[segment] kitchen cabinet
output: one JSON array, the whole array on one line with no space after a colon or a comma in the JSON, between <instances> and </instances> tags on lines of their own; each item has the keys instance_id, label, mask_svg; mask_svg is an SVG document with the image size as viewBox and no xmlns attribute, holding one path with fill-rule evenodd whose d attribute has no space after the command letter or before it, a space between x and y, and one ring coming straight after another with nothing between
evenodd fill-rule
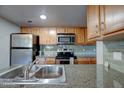
<instances>
[{"instance_id":1,"label":"kitchen cabinet","mask_svg":"<svg viewBox=\"0 0 124 93\"><path fill-rule=\"evenodd\" d=\"M120 30L124 30L124 6L120 5L115 5L117 6L113 5L108 5L104 6L100 6L100 11L101 17L100 22L102 34L104 34L104 35L120 31Z\"/></svg>"},{"instance_id":2,"label":"kitchen cabinet","mask_svg":"<svg viewBox=\"0 0 124 93\"><path fill-rule=\"evenodd\" d=\"M40 29L36 27L22 27L21 30L22 33L30 33L35 35L39 35L39 31Z\"/></svg>"},{"instance_id":3,"label":"kitchen cabinet","mask_svg":"<svg viewBox=\"0 0 124 93\"><path fill-rule=\"evenodd\" d=\"M78 57L77 60L77 64L96 64L96 58L86 57Z\"/></svg>"},{"instance_id":4,"label":"kitchen cabinet","mask_svg":"<svg viewBox=\"0 0 124 93\"><path fill-rule=\"evenodd\" d=\"M40 44L48 44L46 45L52 44L56 44L56 28L40 28Z\"/></svg>"},{"instance_id":5,"label":"kitchen cabinet","mask_svg":"<svg viewBox=\"0 0 124 93\"><path fill-rule=\"evenodd\" d=\"M66 27L65 29L66 33L75 33L76 27Z\"/></svg>"},{"instance_id":6,"label":"kitchen cabinet","mask_svg":"<svg viewBox=\"0 0 124 93\"><path fill-rule=\"evenodd\" d=\"M56 30L57 28L57 33L75 33L75 27L57 27Z\"/></svg>"},{"instance_id":7,"label":"kitchen cabinet","mask_svg":"<svg viewBox=\"0 0 124 93\"><path fill-rule=\"evenodd\" d=\"M46 58L46 64L55 64L55 58L51 58L50 57Z\"/></svg>"},{"instance_id":8,"label":"kitchen cabinet","mask_svg":"<svg viewBox=\"0 0 124 93\"><path fill-rule=\"evenodd\" d=\"M38 35L40 38L40 44L48 44L46 45L52 44L56 44L56 35L57 37L56 32L56 28L52 27L46 28L48 27L42 27L44 28L38 27L22 27L21 30L22 33L31 33L35 35Z\"/></svg>"},{"instance_id":9,"label":"kitchen cabinet","mask_svg":"<svg viewBox=\"0 0 124 93\"><path fill-rule=\"evenodd\" d=\"M66 31L64 27L58 27L56 28L57 32L58 33L66 33Z\"/></svg>"},{"instance_id":10,"label":"kitchen cabinet","mask_svg":"<svg viewBox=\"0 0 124 93\"><path fill-rule=\"evenodd\" d=\"M120 34L124 34L124 6L120 5L99 5L101 6L96 5L92 5L90 6L89 4L87 11L87 27L88 31L87 33L88 41L96 40L100 39L101 40L106 39L108 37L116 36L116 38L118 37L120 38L119 34L120 36ZM122 37L123 39L123 36Z\"/></svg>"},{"instance_id":11,"label":"kitchen cabinet","mask_svg":"<svg viewBox=\"0 0 124 93\"><path fill-rule=\"evenodd\" d=\"M76 43L74 44L79 45L94 44L96 43L92 42L89 42L87 38L87 28L79 27L22 27L21 30L22 33L31 33L35 35L38 35L40 39L40 44L45 45L50 45L57 44L57 33L74 33L76 37Z\"/></svg>"},{"instance_id":12,"label":"kitchen cabinet","mask_svg":"<svg viewBox=\"0 0 124 93\"><path fill-rule=\"evenodd\" d=\"M88 57L78 57L75 63L76 64L96 64L96 58ZM55 58L53 57L48 57L44 60L46 60L46 64L57 64L55 62Z\"/></svg>"},{"instance_id":13,"label":"kitchen cabinet","mask_svg":"<svg viewBox=\"0 0 124 93\"><path fill-rule=\"evenodd\" d=\"M85 33L85 29L83 28L76 28L75 30L76 40L76 44L82 45L80 44L85 44L85 37L86 39Z\"/></svg>"},{"instance_id":14,"label":"kitchen cabinet","mask_svg":"<svg viewBox=\"0 0 124 93\"><path fill-rule=\"evenodd\" d=\"M21 29L21 33L31 33L31 32L30 28L24 27L22 28Z\"/></svg>"},{"instance_id":15,"label":"kitchen cabinet","mask_svg":"<svg viewBox=\"0 0 124 93\"><path fill-rule=\"evenodd\" d=\"M77 63L80 64L89 64L90 59L88 58L77 58Z\"/></svg>"},{"instance_id":16,"label":"kitchen cabinet","mask_svg":"<svg viewBox=\"0 0 124 93\"><path fill-rule=\"evenodd\" d=\"M85 42L85 28L77 27L67 27L59 28L58 26L57 31L57 33L74 33L76 37L76 44L84 44Z\"/></svg>"},{"instance_id":17,"label":"kitchen cabinet","mask_svg":"<svg viewBox=\"0 0 124 93\"><path fill-rule=\"evenodd\" d=\"M84 39L85 45L96 45L96 41L94 40L88 40L88 32L86 28L84 29L85 31L84 32L85 36L84 34Z\"/></svg>"},{"instance_id":18,"label":"kitchen cabinet","mask_svg":"<svg viewBox=\"0 0 124 93\"><path fill-rule=\"evenodd\" d=\"M89 64L96 64L96 58L90 58Z\"/></svg>"},{"instance_id":19,"label":"kitchen cabinet","mask_svg":"<svg viewBox=\"0 0 124 93\"><path fill-rule=\"evenodd\" d=\"M100 30L99 21L100 23L99 16L100 18L99 11L99 6L97 5L90 5L89 7L88 5L87 14L87 27L88 35L88 39L90 39L95 38L100 36Z\"/></svg>"}]
</instances>

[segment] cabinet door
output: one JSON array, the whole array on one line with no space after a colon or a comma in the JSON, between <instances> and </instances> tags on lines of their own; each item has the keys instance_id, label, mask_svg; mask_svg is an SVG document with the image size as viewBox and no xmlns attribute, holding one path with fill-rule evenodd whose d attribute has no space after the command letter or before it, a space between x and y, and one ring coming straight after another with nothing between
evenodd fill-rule
<instances>
[{"instance_id":1,"label":"cabinet door","mask_svg":"<svg viewBox=\"0 0 124 93\"><path fill-rule=\"evenodd\" d=\"M33 28L23 27L21 29L21 33L32 33L31 30Z\"/></svg>"},{"instance_id":2,"label":"cabinet door","mask_svg":"<svg viewBox=\"0 0 124 93\"><path fill-rule=\"evenodd\" d=\"M75 33L75 29L77 28L73 27L57 27L57 33Z\"/></svg>"},{"instance_id":3,"label":"cabinet door","mask_svg":"<svg viewBox=\"0 0 124 93\"><path fill-rule=\"evenodd\" d=\"M77 63L80 64L96 64L96 58L92 58L88 57L90 58L87 57L85 58L77 58Z\"/></svg>"},{"instance_id":4,"label":"cabinet door","mask_svg":"<svg viewBox=\"0 0 124 93\"><path fill-rule=\"evenodd\" d=\"M80 64L89 64L90 60L89 58L77 58L77 63Z\"/></svg>"},{"instance_id":5,"label":"cabinet door","mask_svg":"<svg viewBox=\"0 0 124 93\"><path fill-rule=\"evenodd\" d=\"M122 5L108 5L104 6L104 10L103 8L104 14L104 21L100 21L102 22L100 23L105 25L105 29L103 34L106 34L116 32L120 30L124 30L124 6Z\"/></svg>"},{"instance_id":6,"label":"cabinet door","mask_svg":"<svg viewBox=\"0 0 124 93\"><path fill-rule=\"evenodd\" d=\"M76 38L76 44L84 44L85 42L85 29L83 28L76 28L75 32Z\"/></svg>"},{"instance_id":7,"label":"cabinet door","mask_svg":"<svg viewBox=\"0 0 124 93\"><path fill-rule=\"evenodd\" d=\"M55 58L46 58L46 64L55 64Z\"/></svg>"},{"instance_id":8,"label":"cabinet door","mask_svg":"<svg viewBox=\"0 0 124 93\"><path fill-rule=\"evenodd\" d=\"M65 30L66 33L75 33L75 29L77 28L74 27L66 27Z\"/></svg>"},{"instance_id":9,"label":"cabinet door","mask_svg":"<svg viewBox=\"0 0 124 93\"><path fill-rule=\"evenodd\" d=\"M39 35L39 28L35 27L22 27L21 30L22 33L30 33L35 35Z\"/></svg>"},{"instance_id":10,"label":"cabinet door","mask_svg":"<svg viewBox=\"0 0 124 93\"><path fill-rule=\"evenodd\" d=\"M66 33L66 31L64 27L58 27L56 28L57 32L58 33Z\"/></svg>"},{"instance_id":11,"label":"cabinet door","mask_svg":"<svg viewBox=\"0 0 124 93\"><path fill-rule=\"evenodd\" d=\"M57 44L57 39L56 28L52 27L48 28L48 34L47 38L48 40L47 44Z\"/></svg>"},{"instance_id":12,"label":"cabinet door","mask_svg":"<svg viewBox=\"0 0 124 93\"><path fill-rule=\"evenodd\" d=\"M56 44L56 28L40 28L40 44Z\"/></svg>"},{"instance_id":13,"label":"cabinet door","mask_svg":"<svg viewBox=\"0 0 124 93\"><path fill-rule=\"evenodd\" d=\"M99 6L97 5L90 5L89 7L88 5L87 16L87 24L88 30L87 28L88 32L88 39L90 39L100 36L100 32L99 21L99 16L100 18L99 11Z\"/></svg>"},{"instance_id":14,"label":"cabinet door","mask_svg":"<svg viewBox=\"0 0 124 93\"><path fill-rule=\"evenodd\" d=\"M84 33L85 33L84 37L84 41L86 45L96 45L96 41L94 40L95 41L89 40L88 39L87 29L85 27L84 31L85 29Z\"/></svg>"},{"instance_id":15,"label":"cabinet door","mask_svg":"<svg viewBox=\"0 0 124 93\"><path fill-rule=\"evenodd\" d=\"M96 58L90 58L90 64L96 64Z\"/></svg>"},{"instance_id":16,"label":"cabinet door","mask_svg":"<svg viewBox=\"0 0 124 93\"><path fill-rule=\"evenodd\" d=\"M41 28L35 27L31 27L33 28L28 28L30 29L30 33L34 34L35 35L40 36L40 31L39 33L40 29Z\"/></svg>"}]
</instances>

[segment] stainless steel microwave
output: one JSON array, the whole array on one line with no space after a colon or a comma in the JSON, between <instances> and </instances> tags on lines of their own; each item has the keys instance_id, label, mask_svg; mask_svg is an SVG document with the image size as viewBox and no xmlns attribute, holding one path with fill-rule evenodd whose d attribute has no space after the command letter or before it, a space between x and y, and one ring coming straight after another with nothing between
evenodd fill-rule
<instances>
[{"instance_id":1,"label":"stainless steel microwave","mask_svg":"<svg viewBox=\"0 0 124 93\"><path fill-rule=\"evenodd\" d=\"M57 38L58 43L56 44L63 45L61 44L66 44L70 45L71 44L75 44L75 34L71 33L59 33L57 34L58 40Z\"/></svg>"}]
</instances>

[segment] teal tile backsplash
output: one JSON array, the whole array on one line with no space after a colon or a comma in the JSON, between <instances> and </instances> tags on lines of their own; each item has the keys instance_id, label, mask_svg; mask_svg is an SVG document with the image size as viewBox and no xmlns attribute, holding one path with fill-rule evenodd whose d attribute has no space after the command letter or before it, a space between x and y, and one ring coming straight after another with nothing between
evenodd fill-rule
<instances>
[{"instance_id":1,"label":"teal tile backsplash","mask_svg":"<svg viewBox=\"0 0 124 93\"><path fill-rule=\"evenodd\" d=\"M84 45L86 46L78 45L64 45L64 48L73 49L74 49L74 53L76 56L85 57L85 56L88 57L86 56L91 57L96 57L96 46L88 46ZM40 47L40 51L42 55L40 56L44 56L55 57L57 54L57 49L61 47L57 45L41 45Z\"/></svg>"}]
</instances>

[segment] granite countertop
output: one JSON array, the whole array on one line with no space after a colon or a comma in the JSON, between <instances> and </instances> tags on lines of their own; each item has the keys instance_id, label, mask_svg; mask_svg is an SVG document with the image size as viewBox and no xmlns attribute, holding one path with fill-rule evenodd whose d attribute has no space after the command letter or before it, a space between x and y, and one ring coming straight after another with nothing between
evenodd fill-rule
<instances>
[{"instance_id":1,"label":"granite countertop","mask_svg":"<svg viewBox=\"0 0 124 93\"><path fill-rule=\"evenodd\" d=\"M35 88L87 88L106 87L106 88L109 87L124 87L124 78L123 80L124 74L113 69L104 68L103 65L87 64L89 65L85 64L87 65L65 65L66 77L67 81L66 79L66 84L50 84L52 85L48 84L41 84L35 85L37 84L27 85L2 85L1 83L0 87L23 87L32 88L30 87Z\"/></svg>"}]
</instances>

